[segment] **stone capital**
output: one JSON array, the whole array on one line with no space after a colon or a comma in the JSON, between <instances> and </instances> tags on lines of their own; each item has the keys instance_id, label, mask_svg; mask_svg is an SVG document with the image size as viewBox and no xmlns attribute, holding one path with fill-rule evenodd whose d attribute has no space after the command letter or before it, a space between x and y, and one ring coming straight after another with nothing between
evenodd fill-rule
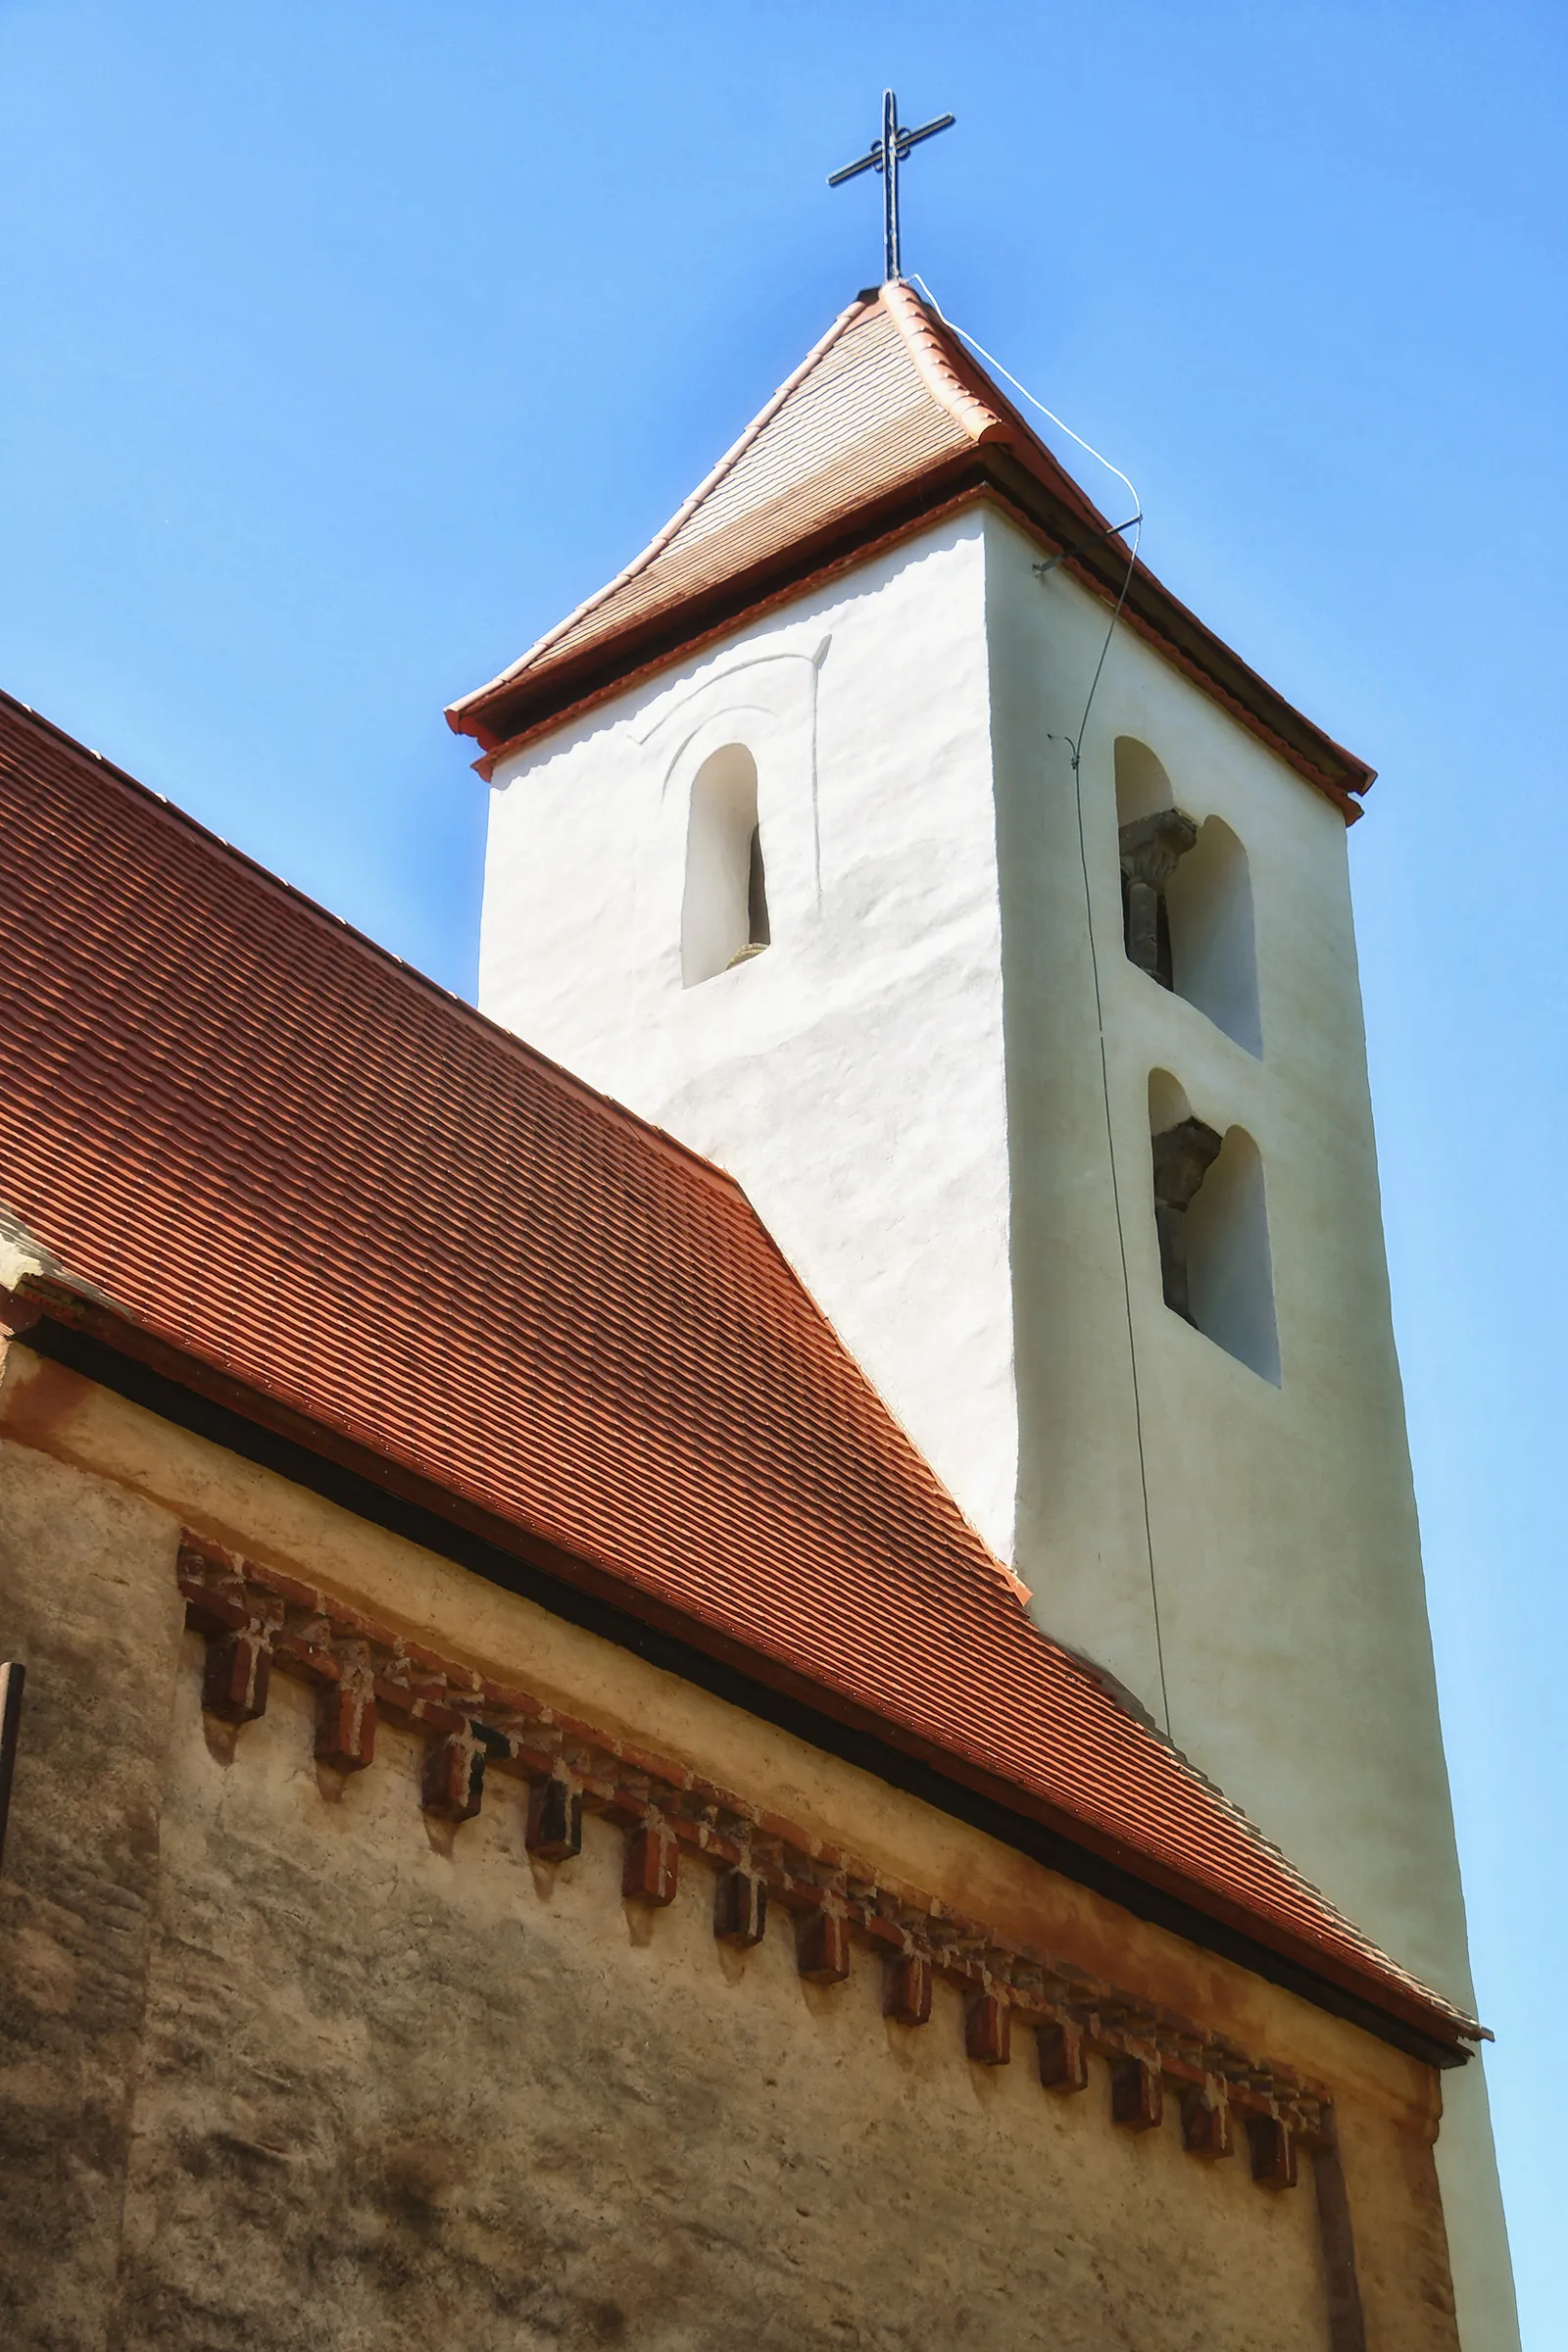
<instances>
[{"instance_id":1,"label":"stone capital","mask_svg":"<svg viewBox=\"0 0 1568 2352\"><path fill-rule=\"evenodd\" d=\"M1118 833L1121 869L1130 883L1142 883L1157 891L1165 887L1181 859L1196 844L1198 829L1196 821L1179 809L1170 808L1123 825Z\"/></svg>"}]
</instances>

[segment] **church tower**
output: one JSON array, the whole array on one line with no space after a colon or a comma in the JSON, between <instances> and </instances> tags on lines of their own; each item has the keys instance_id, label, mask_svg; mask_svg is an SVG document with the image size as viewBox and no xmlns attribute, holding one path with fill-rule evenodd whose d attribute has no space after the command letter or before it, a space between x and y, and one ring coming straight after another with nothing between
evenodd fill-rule
<instances>
[{"instance_id":1,"label":"church tower","mask_svg":"<svg viewBox=\"0 0 1568 2352\"><path fill-rule=\"evenodd\" d=\"M481 954L481 1008L737 1175L786 1255L1051 1634L1090 1657L1368 1934L1451 1998L1472 1997L1390 1302L1348 874L1347 836L1372 773L1287 704L1144 568L935 315L896 279L855 301L660 536L623 573L449 716L479 743L493 794ZM1464 2343L1479 2352L1518 2341L1483 2079L1452 2077L1439 2151Z\"/></svg>"}]
</instances>

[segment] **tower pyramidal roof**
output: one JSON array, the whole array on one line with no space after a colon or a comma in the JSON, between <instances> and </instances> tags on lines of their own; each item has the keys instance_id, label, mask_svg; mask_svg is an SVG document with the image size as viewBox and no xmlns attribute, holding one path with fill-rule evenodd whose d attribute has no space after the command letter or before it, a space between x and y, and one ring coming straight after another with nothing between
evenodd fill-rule
<instances>
[{"instance_id":1,"label":"tower pyramidal roof","mask_svg":"<svg viewBox=\"0 0 1568 2352\"><path fill-rule=\"evenodd\" d=\"M1374 772L1294 709L1139 563L1131 569L1116 531L939 316L904 281L892 280L850 304L679 511L630 564L498 675L448 708L449 725L479 742L482 774L505 753L861 559L980 499L1000 506L1092 593L1113 606L1126 584L1123 619L1353 820Z\"/></svg>"}]
</instances>

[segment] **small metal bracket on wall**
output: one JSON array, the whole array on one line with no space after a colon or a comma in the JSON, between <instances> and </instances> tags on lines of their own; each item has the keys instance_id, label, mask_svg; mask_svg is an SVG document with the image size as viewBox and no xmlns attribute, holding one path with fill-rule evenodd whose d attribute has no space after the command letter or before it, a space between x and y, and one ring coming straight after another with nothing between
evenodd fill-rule
<instances>
[{"instance_id":1,"label":"small metal bracket on wall","mask_svg":"<svg viewBox=\"0 0 1568 2352\"><path fill-rule=\"evenodd\" d=\"M1109 524L1090 538L1046 560L1035 562L1031 566L1037 577L1044 579L1064 564L1071 562L1107 538L1117 535L1141 524L1143 517L1141 512L1119 524Z\"/></svg>"}]
</instances>

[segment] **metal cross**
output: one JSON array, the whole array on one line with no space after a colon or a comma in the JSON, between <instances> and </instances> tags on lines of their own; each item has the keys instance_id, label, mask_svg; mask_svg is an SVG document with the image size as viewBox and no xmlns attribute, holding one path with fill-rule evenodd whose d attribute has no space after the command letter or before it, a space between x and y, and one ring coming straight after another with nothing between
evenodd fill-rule
<instances>
[{"instance_id":1,"label":"metal cross","mask_svg":"<svg viewBox=\"0 0 1568 2352\"><path fill-rule=\"evenodd\" d=\"M834 187L871 169L883 174L885 280L899 280L902 276L900 238L899 167L913 146L954 124L956 118L951 112L913 130L898 127L897 101L892 89L884 91L881 134L862 158L830 175L827 184Z\"/></svg>"}]
</instances>

